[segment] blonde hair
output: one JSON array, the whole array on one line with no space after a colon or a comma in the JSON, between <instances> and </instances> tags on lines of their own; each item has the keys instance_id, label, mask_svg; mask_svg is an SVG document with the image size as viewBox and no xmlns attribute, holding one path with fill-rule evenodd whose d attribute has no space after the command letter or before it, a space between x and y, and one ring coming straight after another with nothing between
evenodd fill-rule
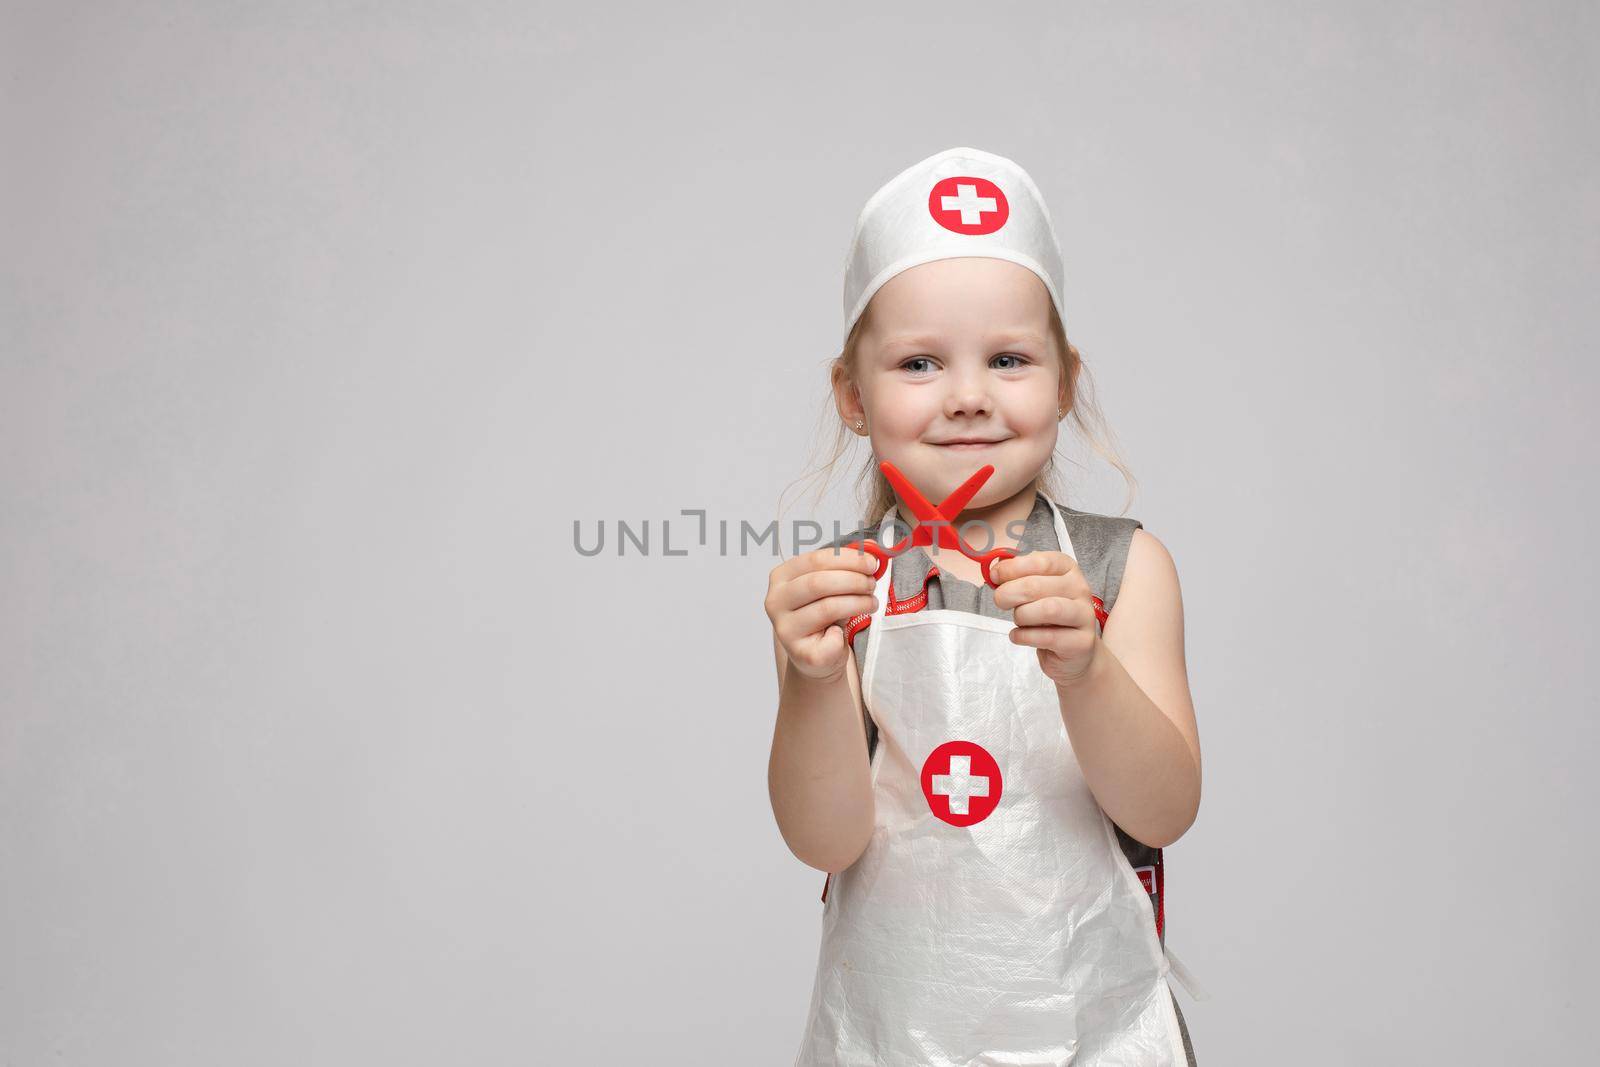
<instances>
[{"instance_id":1,"label":"blonde hair","mask_svg":"<svg viewBox=\"0 0 1600 1067\"><path fill-rule=\"evenodd\" d=\"M1061 380L1066 388L1068 416L1092 451L1104 459L1122 475L1128 491L1120 514L1125 514L1134 497L1138 482L1115 448L1114 437L1093 395L1092 382L1082 355L1067 337L1052 300L1049 305L1050 334L1060 362ZM835 430L829 457L787 485L779 498L781 518L783 496L796 482L823 477L811 503L814 509L832 480L834 470L854 436L839 417L833 401L835 382L854 380L858 358L858 346L872 310L871 302L852 328L839 355L829 360L829 392L820 417L833 419ZM857 471L854 481L858 504L866 504L859 517L869 525L877 522L896 501L893 490L869 453L866 463ZM1068 496L1056 466L1059 448L1040 472L1040 489L1058 503L1065 503Z\"/></svg>"}]
</instances>

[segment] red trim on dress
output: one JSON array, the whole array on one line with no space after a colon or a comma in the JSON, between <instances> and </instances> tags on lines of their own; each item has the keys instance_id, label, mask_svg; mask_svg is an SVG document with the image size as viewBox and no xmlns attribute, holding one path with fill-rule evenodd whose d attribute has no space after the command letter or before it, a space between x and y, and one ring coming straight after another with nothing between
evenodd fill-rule
<instances>
[{"instance_id":1,"label":"red trim on dress","mask_svg":"<svg viewBox=\"0 0 1600 1067\"><path fill-rule=\"evenodd\" d=\"M896 615L921 611L926 607L929 595L928 584L939 572L937 566L930 563L929 569L924 578L920 591L902 601L896 601L892 579L888 586L889 602L885 610L886 615ZM872 615L868 613L855 616L848 620L844 627L847 643L852 648L855 635L870 625Z\"/></svg>"},{"instance_id":2,"label":"red trim on dress","mask_svg":"<svg viewBox=\"0 0 1600 1067\"><path fill-rule=\"evenodd\" d=\"M1162 850L1157 848L1155 859L1155 879L1157 899L1156 923L1158 938L1164 941L1164 909L1165 901L1163 867L1164 869Z\"/></svg>"}]
</instances>

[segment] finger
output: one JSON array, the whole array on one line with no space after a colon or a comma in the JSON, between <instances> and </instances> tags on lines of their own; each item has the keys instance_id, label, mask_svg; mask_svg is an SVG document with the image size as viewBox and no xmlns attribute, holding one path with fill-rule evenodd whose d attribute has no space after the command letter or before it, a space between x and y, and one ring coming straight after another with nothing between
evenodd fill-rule
<instances>
[{"instance_id":1,"label":"finger","mask_svg":"<svg viewBox=\"0 0 1600 1067\"><path fill-rule=\"evenodd\" d=\"M1076 599L1091 600L1092 591L1081 571L1074 570L1069 573L1029 575L1002 582L995 588L995 602L998 607L1013 609L1021 604L1051 596L1062 596Z\"/></svg>"},{"instance_id":2,"label":"finger","mask_svg":"<svg viewBox=\"0 0 1600 1067\"><path fill-rule=\"evenodd\" d=\"M876 610L876 598L872 596L852 595L828 597L807 605L782 617L776 627L781 639L787 636L793 639L817 635L831 624L841 622L862 614L870 614Z\"/></svg>"},{"instance_id":3,"label":"finger","mask_svg":"<svg viewBox=\"0 0 1600 1067\"><path fill-rule=\"evenodd\" d=\"M828 626L820 636L816 639L815 652L820 661L832 663L838 658L846 643L844 628L836 623Z\"/></svg>"},{"instance_id":4,"label":"finger","mask_svg":"<svg viewBox=\"0 0 1600 1067\"><path fill-rule=\"evenodd\" d=\"M991 565L990 573L999 583L1032 574L1066 574L1078 568L1075 559L1062 551L1038 550L999 560Z\"/></svg>"},{"instance_id":5,"label":"finger","mask_svg":"<svg viewBox=\"0 0 1600 1067\"><path fill-rule=\"evenodd\" d=\"M997 606L1012 608L1027 601L1051 595L1059 595L1087 599L1093 595L1086 577L1071 556L1053 552L1063 561L1045 566L1040 573L1025 574L1006 579L1002 572L995 590ZM1002 600L1002 590L1008 590Z\"/></svg>"},{"instance_id":6,"label":"finger","mask_svg":"<svg viewBox=\"0 0 1600 1067\"><path fill-rule=\"evenodd\" d=\"M828 546L795 556L781 564L772 571L769 584L774 586L790 581L803 574L826 569L842 569L875 573L879 561L864 549L838 546Z\"/></svg>"},{"instance_id":7,"label":"finger","mask_svg":"<svg viewBox=\"0 0 1600 1067\"><path fill-rule=\"evenodd\" d=\"M1008 632L1012 645L1024 645L1064 656L1081 656L1091 650L1094 641L1082 634L1083 630L1057 625L1017 625Z\"/></svg>"},{"instance_id":8,"label":"finger","mask_svg":"<svg viewBox=\"0 0 1600 1067\"><path fill-rule=\"evenodd\" d=\"M1048 626L1057 628L1066 627L1086 627L1094 618L1092 607L1085 605L1082 601L1066 597L1050 596L1020 605L1013 613L1013 622L1020 627Z\"/></svg>"},{"instance_id":9,"label":"finger","mask_svg":"<svg viewBox=\"0 0 1600 1067\"><path fill-rule=\"evenodd\" d=\"M811 560L813 565L810 569L845 568L855 570L863 570L869 574L874 573L879 565L878 558L860 547L828 546L806 554Z\"/></svg>"},{"instance_id":10,"label":"finger","mask_svg":"<svg viewBox=\"0 0 1600 1067\"><path fill-rule=\"evenodd\" d=\"M1003 581L994 589L995 606L1005 609L1013 609L1028 602L1051 596L1072 596L1075 588L1067 575L1052 574L1027 575Z\"/></svg>"},{"instance_id":11,"label":"finger","mask_svg":"<svg viewBox=\"0 0 1600 1067\"><path fill-rule=\"evenodd\" d=\"M1059 637L1060 629L1055 627L1023 627L1019 626L1013 628L1008 635L1012 643L1037 648L1050 648Z\"/></svg>"},{"instance_id":12,"label":"finger","mask_svg":"<svg viewBox=\"0 0 1600 1067\"><path fill-rule=\"evenodd\" d=\"M843 629L837 625L830 625L821 635L802 639L796 643L795 651L790 657L790 663L802 663L806 668L835 667L841 662L846 650L846 641Z\"/></svg>"},{"instance_id":13,"label":"finger","mask_svg":"<svg viewBox=\"0 0 1600 1067\"><path fill-rule=\"evenodd\" d=\"M874 593L877 584L870 574L844 569L828 569L805 573L783 584L771 592L770 603L776 611L794 611L827 596Z\"/></svg>"}]
</instances>

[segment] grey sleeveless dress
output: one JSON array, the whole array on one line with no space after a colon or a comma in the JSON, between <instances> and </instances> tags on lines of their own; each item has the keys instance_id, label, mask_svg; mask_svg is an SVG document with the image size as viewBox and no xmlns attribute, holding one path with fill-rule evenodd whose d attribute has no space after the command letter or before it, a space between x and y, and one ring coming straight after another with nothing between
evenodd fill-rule
<instances>
[{"instance_id":1,"label":"grey sleeveless dress","mask_svg":"<svg viewBox=\"0 0 1600 1067\"><path fill-rule=\"evenodd\" d=\"M999 619L1011 619L1011 611L996 607L991 586L975 585L941 571L925 549L914 546L892 561L890 577L891 613L936 609L963 610ZM1108 613L1112 610L1122 579L1133 531L1143 527L1139 520L1079 511L1057 504L1076 552L1076 562ZM1162 851L1135 840L1113 823L1118 841L1134 869L1147 868L1154 872L1148 881L1154 920L1164 946L1164 914L1160 892ZM1026 523L1018 549L1056 551L1060 549L1047 501L1040 494ZM870 615L859 615L844 623L858 664L865 662L867 643L871 640ZM880 531L875 521L831 543L836 547L867 538L877 539ZM1195 1067L1196 1061L1185 1020L1173 997L1189 1067ZM869 759L876 746L877 730L869 715L867 725ZM897 515L893 544L908 535L909 527Z\"/></svg>"}]
</instances>

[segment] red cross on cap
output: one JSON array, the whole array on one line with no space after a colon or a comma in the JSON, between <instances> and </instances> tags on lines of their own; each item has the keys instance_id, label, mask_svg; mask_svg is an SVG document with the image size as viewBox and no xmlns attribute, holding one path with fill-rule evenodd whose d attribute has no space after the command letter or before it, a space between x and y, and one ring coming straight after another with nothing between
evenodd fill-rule
<instances>
[{"instance_id":1,"label":"red cross on cap","mask_svg":"<svg viewBox=\"0 0 1600 1067\"><path fill-rule=\"evenodd\" d=\"M1009 216L1009 205L1004 193L993 182L981 177L957 176L943 179L935 184L929 194L928 207L930 214L940 226L957 233L975 235L992 233L1004 226Z\"/></svg>"},{"instance_id":2,"label":"red cross on cap","mask_svg":"<svg viewBox=\"0 0 1600 1067\"><path fill-rule=\"evenodd\" d=\"M941 820L956 826L969 826L982 821L994 811L1001 797L1003 783L997 762L982 746L967 740L952 740L938 746L926 759L921 772L921 786L932 813Z\"/></svg>"}]
</instances>

